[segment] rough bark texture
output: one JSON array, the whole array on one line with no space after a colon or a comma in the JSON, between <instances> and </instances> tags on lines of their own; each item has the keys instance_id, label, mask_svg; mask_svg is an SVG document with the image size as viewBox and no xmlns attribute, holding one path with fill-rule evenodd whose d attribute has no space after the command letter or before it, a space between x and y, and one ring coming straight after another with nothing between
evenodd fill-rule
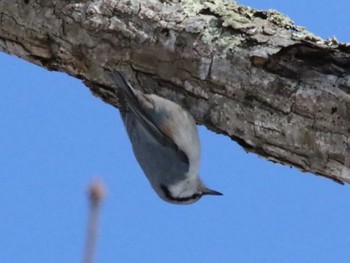
<instances>
[{"instance_id":1,"label":"rough bark texture","mask_svg":"<svg viewBox=\"0 0 350 263\"><path fill-rule=\"evenodd\" d=\"M169 1L155 0L0 0L0 50L17 56L51 70L63 71L84 81L94 94L109 103L117 105L111 82L105 74L106 70L120 70L126 73L134 85L148 92L154 92L178 102L190 111L198 123L203 124L214 131L231 137L246 149L277 162L292 165L301 169L339 181L350 182L350 76L350 47L333 39L325 41L294 25L292 21L275 11L266 12L254 10L221 0L204 1L196 0Z\"/></svg>"}]
</instances>

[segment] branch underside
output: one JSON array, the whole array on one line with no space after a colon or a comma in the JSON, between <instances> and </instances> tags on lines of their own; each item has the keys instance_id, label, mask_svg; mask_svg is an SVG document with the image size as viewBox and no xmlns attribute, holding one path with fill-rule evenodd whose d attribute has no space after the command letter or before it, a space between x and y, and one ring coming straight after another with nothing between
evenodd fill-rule
<instances>
[{"instance_id":1,"label":"branch underside","mask_svg":"<svg viewBox=\"0 0 350 263\"><path fill-rule=\"evenodd\" d=\"M110 104L118 105L111 80L105 75L105 70L120 70L127 74L135 86L147 92L152 92L177 102L190 111L199 124L203 124L213 131L229 136L249 151L254 152L275 162L291 165L303 170L327 177L339 182L350 182L350 47L333 39L325 41L294 25L289 19L274 11L267 12L254 10L221 0L203 1L196 0L170 1L151 0L145 1L123 1L104 0L86 1L0 0L0 50L20 57L50 70L63 71L84 81L94 94Z\"/></svg>"}]
</instances>

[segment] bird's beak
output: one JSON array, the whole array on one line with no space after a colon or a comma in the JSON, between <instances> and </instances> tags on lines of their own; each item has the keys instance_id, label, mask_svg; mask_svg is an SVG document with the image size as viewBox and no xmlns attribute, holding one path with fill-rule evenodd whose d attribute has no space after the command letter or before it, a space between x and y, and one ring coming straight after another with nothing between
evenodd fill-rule
<instances>
[{"instance_id":1,"label":"bird's beak","mask_svg":"<svg viewBox=\"0 0 350 263\"><path fill-rule=\"evenodd\" d=\"M205 195L223 195L223 194L217 191L207 188L204 189L202 194Z\"/></svg>"}]
</instances>

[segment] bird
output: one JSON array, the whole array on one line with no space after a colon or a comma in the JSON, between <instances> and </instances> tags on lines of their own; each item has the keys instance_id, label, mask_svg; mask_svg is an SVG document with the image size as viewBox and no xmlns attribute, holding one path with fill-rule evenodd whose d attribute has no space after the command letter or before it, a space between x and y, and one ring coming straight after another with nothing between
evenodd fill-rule
<instances>
[{"instance_id":1,"label":"bird","mask_svg":"<svg viewBox=\"0 0 350 263\"><path fill-rule=\"evenodd\" d=\"M207 188L199 176L200 146L197 127L192 115L178 104L172 101L154 94L146 94L132 87L120 71L109 72L116 86L126 109L120 111L121 117L132 146L135 157L154 190L162 200L174 204L191 204L197 201L204 195L223 195L220 192Z\"/></svg>"}]
</instances>

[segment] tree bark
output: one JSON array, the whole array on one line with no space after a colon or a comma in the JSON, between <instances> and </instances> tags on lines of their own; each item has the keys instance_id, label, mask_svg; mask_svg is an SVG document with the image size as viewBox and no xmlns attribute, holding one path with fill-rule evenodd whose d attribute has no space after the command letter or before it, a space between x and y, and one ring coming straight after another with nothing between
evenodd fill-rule
<instances>
[{"instance_id":1,"label":"tree bark","mask_svg":"<svg viewBox=\"0 0 350 263\"><path fill-rule=\"evenodd\" d=\"M135 86L147 92L153 92L177 102L190 111L199 124L203 124L213 131L229 136L248 151L256 153L273 161L294 166L302 170L327 177L339 182L350 182L350 49L349 45L338 43L335 39L323 40L295 25L290 19L275 11L259 11L222 0L201 1L197 0L39 0L0 0L0 50L17 56L48 69L61 71L83 80L93 93L108 103L118 105L112 83L107 74L106 70L120 70L126 73Z\"/></svg>"}]
</instances>

